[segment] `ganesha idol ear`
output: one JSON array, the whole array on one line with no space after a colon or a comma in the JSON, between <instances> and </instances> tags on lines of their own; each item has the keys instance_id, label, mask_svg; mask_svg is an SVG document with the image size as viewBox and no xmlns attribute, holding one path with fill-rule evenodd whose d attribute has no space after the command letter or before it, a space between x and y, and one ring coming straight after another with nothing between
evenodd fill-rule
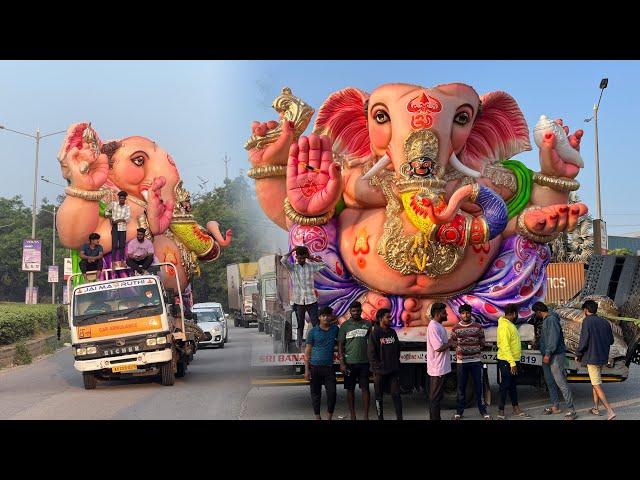
<instances>
[{"instance_id":1,"label":"ganesha idol ear","mask_svg":"<svg viewBox=\"0 0 640 480\"><path fill-rule=\"evenodd\" d=\"M489 93L481 97L482 106L480 115L475 122L460 158L463 164L482 173L485 165L508 159L521 152L531 150L528 127L525 119L515 100L505 92L498 91Z\"/></svg>"},{"instance_id":2,"label":"ganesha idol ear","mask_svg":"<svg viewBox=\"0 0 640 480\"><path fill-rule=\"evenodd\" d=\"M347 156L351 160L359 159L363 160L371 156L370 144L365 109L365 103L368 98L369 94L358 89L350 87L336 92L329 96L320 108L314 125L313 132L318 135L327 135L331 140L334 152Z\"/></svg>"}]
</instances>

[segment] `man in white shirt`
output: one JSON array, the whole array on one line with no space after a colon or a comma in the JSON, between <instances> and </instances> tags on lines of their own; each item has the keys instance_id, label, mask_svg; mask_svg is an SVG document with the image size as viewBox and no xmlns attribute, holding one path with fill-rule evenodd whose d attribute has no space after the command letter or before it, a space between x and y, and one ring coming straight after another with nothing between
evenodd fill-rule
<instances>
[{"instance_id":1,"label":"man in white shirt","mask_svg":"<svg viewBox=\"0 0 640 480\"><path fill-rule=\"evenodd\" d=\"M319 322L317 297L313 285L313 277L315 273L326 267L326 265L319 256L310 256L307 246L297 246L281 258L281 263L292 274L294 311L295 311L298 324L298 328L297 343L299 348L302 344L302 340L304 332L305 315L308 311L313 327L317 326ZM292 264L287 261L295 250L297 263ZM313 262L306 262L310 260Z\"/></svg>"},{"instance_id":2,"label":"man in white shirt","mask_svg":"<svg viewBox=\"0 0 640 480\"><path fill-rule=\"evenodd\" d=\"M110 217L112 224L112 264L116 265L119 256L120 263L125 260L125 253L126 239L127 223L131 216L130 207L125 204L127 195L125 191L118 192L118 202L111 202L105 212L105 216Z\"/></svg>"}]
</instances>

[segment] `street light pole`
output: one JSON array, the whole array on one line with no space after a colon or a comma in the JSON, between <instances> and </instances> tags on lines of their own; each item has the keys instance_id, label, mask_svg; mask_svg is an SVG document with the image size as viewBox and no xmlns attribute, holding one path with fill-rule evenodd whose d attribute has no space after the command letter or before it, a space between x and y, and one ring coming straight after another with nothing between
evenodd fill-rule
<instances>
[{"instance_id":1,"label":"street light pole","mask_svg":"<svg viewBox=\"0 0 640 480\"><path fill-rule=\"evenodd\" d=\"M56 266L56 260L55 256L56 248L56 207L54 204L53 209L53 214L52 237L52 266ZM56 282L51 282L52 294L51 292L52 298L51 303L55 305L55 290ZM59 276L59 271L58 274Z\"/></svg>"},{"instance_id":2,"label":"street light pole","mask_svg":"<svg viewBox=\"0 0 640 480\"><path fill-rule=\"evenodd\" d=\"M601 92L597 103L594 107L594 115L590 118L585 120L585 122L589 122L593 118L595 122L595 156L596 178L596 218L593 223L594 231L594 248L596 255L602 255L602 245L608 243L606 238L602 239L606 234L606 228L603 229L604 222L602 218L601 202L600 183L599 158L598 127L598 115L599 107L603 94L604 90L608 85L608 78L603 78L600 83Z\"/></svg>"},{"instance_id":3,"label":"street light pole","mask_svg":"<svg viewBox=\"0 0 640 480\"><path fill-rule=\"evenodd\" d=\"M36 143L35 167L32 209L32 226L31 239L35 241L36 225L36 206L37 198L38 178L39 156L40 130L37 128L35 137ZM29 304L33 304L34 271L30 271L28 276L29 298Z\"/></svg>"},{"instance_id":4,"label":"street light pole","mask_svg":"<svg viewBox=\"0 0 640 480\"><path fill-rule=\"evenodd\" d=\"M39 150L40 140L46 137L63 133L66 133L66 130L59 131L44 135L41 135L39 129L36 130L36 134L35 136L28 133L18 131L10 129L0 124L0 129L5 130L33 138L36 142L35 169L32 208L32 226L31 239L35 241L36 229L36 216L38 177L39 155ZM30 304L33 303L34 272L30 271L28 274L28 299Z\"/></svg>"}]
</instances>

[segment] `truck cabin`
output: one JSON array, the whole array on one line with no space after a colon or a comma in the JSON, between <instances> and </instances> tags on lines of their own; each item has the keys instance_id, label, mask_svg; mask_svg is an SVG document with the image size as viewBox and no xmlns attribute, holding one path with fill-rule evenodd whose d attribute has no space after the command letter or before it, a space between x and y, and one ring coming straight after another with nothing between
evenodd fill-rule
<instances>
[{"instance_id":1,"label":"truck cabin","mask_svg":"<svg viewBox=\"0 0 640 480\"><path fill-rule=\"evenodd\" d=\"M161 314L163 310L162 296L159 284L154 278L143 279L130 281L126 279L100 284L89 284L76 288L73 293L72 308L73 326L79 326L107 322L117 318L135 318Z\"/></svg>"}]
</instances>

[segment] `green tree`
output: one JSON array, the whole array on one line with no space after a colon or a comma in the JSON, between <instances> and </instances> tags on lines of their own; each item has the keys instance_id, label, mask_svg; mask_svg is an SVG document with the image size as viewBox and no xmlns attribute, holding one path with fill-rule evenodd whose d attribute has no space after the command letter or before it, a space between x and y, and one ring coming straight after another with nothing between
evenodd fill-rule
<instances>
[{"instance_id":1,"label":"green tree","mask_svg":"<svg viewBox=\"0 0 640 480\"><path fill-rule=\"evenodd\" d=\"M28 283L28 273L22 271L22 243L23 239L31 238L31 208L27 207L20 196L10 198L0 198L0 301L9 301L24 302L25 294L25 289ZM38 303L51 302L50 285L47 280L48 267L51 263L52 243L53 215L43 210L53 211L53 205L44 198L36 217L36 238L42 240L42 267L40 272L34 272L34 285L38 287ZM56 253L56 262L59 266L61 278L63 260L66 250L60 247L60 240L56 239L57 244ZM57 290L58 301L62 296L61 281Z\"/></svg>"},{"instance_id":2,"label":"green tree","mask_svg":"<svg viewBox=\"0 0 640 480\"><path fill-rule=\"evenodd\" d=\"M617 249L612 249L608 250L607 254L609 255L624 256L633 255L632 251L626 248L619 248Z\"/></svg>"},{"instance_id":3,"label":"green tree","mask_svg":"<svg viewBox=\"0 0 640 480\"><path fill-rule=\"evenodd\" d=\"M201 225L205 225L207 221L214 220L218 222L223 233L230 227L233 231L231 244L223 249L219 258L212 262L201 264L201 276L193 280L194 302L214 301L221 302L227 309L227 289L226 266L235 263L254 262L267 253L277 253L278 247L286 248L286 233L267 219L262 212L254 195L253 189L242 176L232 180L226 180L223 185L193 198L193 214Z\"/></svg>"}]
</instances>

